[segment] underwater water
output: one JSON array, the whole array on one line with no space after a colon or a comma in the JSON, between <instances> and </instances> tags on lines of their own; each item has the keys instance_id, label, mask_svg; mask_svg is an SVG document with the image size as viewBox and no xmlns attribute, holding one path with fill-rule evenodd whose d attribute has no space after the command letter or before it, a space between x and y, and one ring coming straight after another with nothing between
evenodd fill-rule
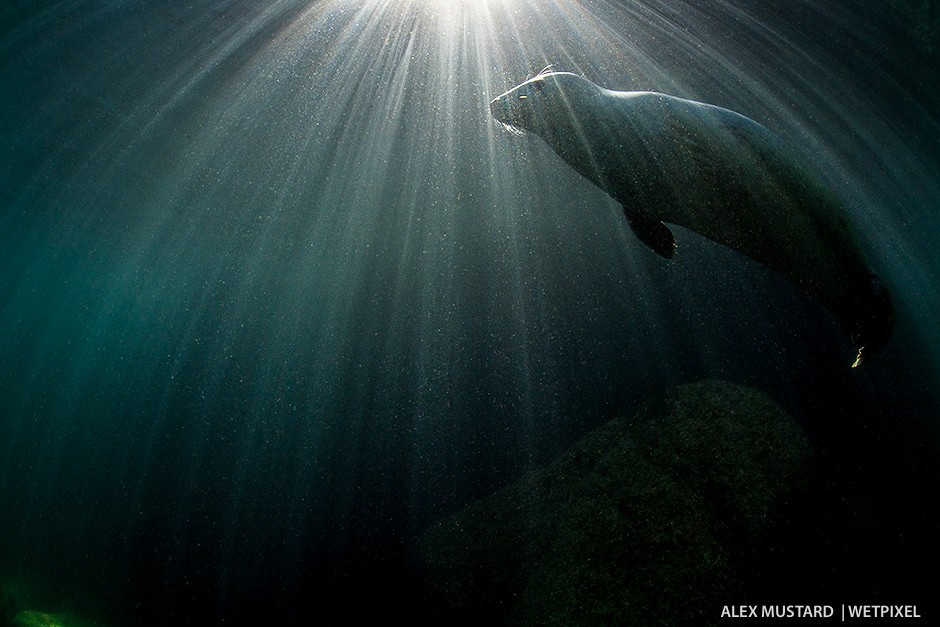
<instances>
[{"instance_id":1,"label":"underwater water","mask_svg":"<svg viewBox=\"0 0 940 627\"><path fill-rule=\"evenodd\" d=\"M763 391L797 419L814 447L818 507L785 543L791 559L752 571L768 603L913 603L929 614L929 581L936 564L940 462L940 6L935 1L523 0L19 1L0 8L0 582L9 607L48 612L76 611L106 625L302 624L328 610L422 617L448 616L448 599L428 589L416 547L428 527L547 463L595 426L633 411L649 393L702 379L722 379ZM842 199L865 253L892 293L898 319L891 341L862 368L851 370L853 351L826 310L771 270L688 231L677 229L678 254L668 262L637 242L616 202L565 164L537 136L510 134L489 115L489 100L551 64L611 89L658 91L738 110L783 137ZM702 608L702 616L717 621L721 606ZM773 535L759 551L779 550Z\"/></svg>"}]
</instances>

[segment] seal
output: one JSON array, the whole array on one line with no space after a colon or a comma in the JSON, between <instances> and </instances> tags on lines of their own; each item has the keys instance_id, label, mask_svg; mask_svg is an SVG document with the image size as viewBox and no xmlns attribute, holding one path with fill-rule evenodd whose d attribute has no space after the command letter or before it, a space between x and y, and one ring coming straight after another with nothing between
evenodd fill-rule
<instances>
[{"instance_id":1,"label":"seal","mask_svg":"<svg viewBox=\"0 0 940 627\"><path fill-rule=\"evenodd\" d=\"M666 259L675 256L676 240L666 223L683 226L773 269L822 304L834 317L856 351L855 368L886 344L896 319L889 292L867 263L841 202L774 133L750 118L720 107L653 92L625 92L605 89L578 75L566 72L545 71L495 98L489 105L493 116L513 132L534 132L574 169L619 202L636 237Z\"/></svg>"}]
</instances>

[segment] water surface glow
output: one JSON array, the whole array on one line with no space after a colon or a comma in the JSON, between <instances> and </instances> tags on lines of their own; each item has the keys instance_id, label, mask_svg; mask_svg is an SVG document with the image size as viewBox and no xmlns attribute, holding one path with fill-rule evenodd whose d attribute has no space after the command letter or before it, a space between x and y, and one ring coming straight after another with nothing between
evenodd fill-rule
<instances>
[{"instance_id":1,"label":"water surface glow","mask_svg":"<svg viewBox=\"0 0 940 627\"><path fill-rule=\"evenodd\" d=\"M549 458L579 434L640 397L647 388L710 376L763 386L811 417L842 402L887 407L916 390L940 381L940 260L932 248L940 235L937 78L917 69L912 50L886 56L892 37L842 3L797 2L781 13L735 1L418 0L93 2L76 0L6 10L0 21L0 137L0 388L4 400L0 425L0 531L18 540L0 551L0 563L67 584L100 561L117 604L172 612L173 600L202 588L201 601L223 615L252 581L277 572L280 598L289 604L316 576L393 561L428 523ZM895 339L863 374L849 375L850 350L825 312L772 273L689 232L680 232L677 259L666 263L633 239L617 204L565 166L537 137L510 135L488 115L489 100L550 64L613 89L650 89L725 106L756 119L793 143L844 198L873 264L891 286L900 317ZM827 388L853 400L819 400Z\"/></svg>"}]
</instances>

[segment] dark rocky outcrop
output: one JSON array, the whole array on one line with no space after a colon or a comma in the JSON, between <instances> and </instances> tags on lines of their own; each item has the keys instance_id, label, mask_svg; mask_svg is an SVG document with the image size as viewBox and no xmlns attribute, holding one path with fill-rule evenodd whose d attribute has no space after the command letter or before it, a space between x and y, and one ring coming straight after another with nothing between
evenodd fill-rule
<instances>
[{"instance_id":1,"label":"dark rocky outcrop","mask_svg":"<svg viewBox=\"0 0 940 627\"><path fill-rule=\"evenodd\" d=\"M527 474L517 482L432 527L423 538L421 550L433 586L454 611L465 617L518 624L676 624L717 620L723 604L733 604L746 591L753 554L773 549L771 536L789 502L799 491L812 456L808 440L795 420L761 392L717 380L680 386L664 398L646 403L631 421L617 418L587 435L547 468Z\"/></svg>"}]
</instances>

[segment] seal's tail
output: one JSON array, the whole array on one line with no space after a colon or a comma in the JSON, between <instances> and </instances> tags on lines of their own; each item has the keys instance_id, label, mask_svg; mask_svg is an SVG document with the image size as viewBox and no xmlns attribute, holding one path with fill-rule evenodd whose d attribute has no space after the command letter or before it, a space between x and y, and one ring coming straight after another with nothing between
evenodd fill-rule
<instances>
[{"instance_id":1,"label":"seal's tail","mask_svg":"<svg viewBox=\"0 0 940 627\"><path fill-rule=\"evenodd\" d=\"M852 368L856 368L876 353L889 340L895 321L895 313L890 295L880 278L873 273L868 275L859 289L856 290L845 329L857 352Z\"/></svg>"}]
</instances>

